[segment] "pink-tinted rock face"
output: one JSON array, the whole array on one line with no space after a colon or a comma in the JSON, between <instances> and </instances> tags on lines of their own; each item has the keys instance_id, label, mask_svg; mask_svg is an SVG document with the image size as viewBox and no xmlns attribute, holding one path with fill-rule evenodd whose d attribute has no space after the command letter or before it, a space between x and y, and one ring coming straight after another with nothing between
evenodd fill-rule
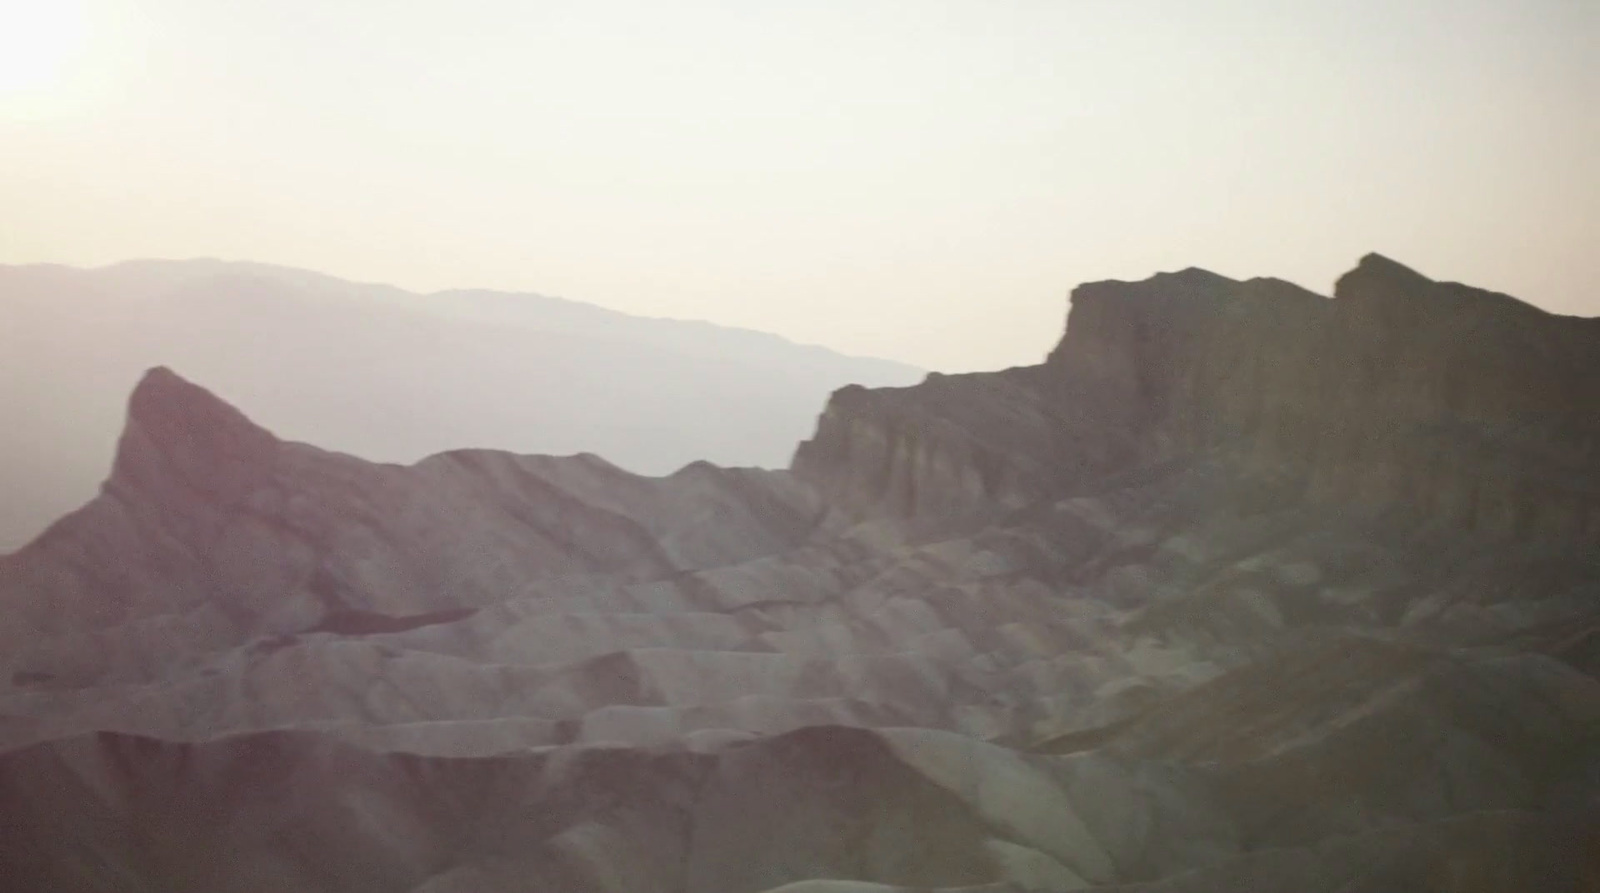
<instances>
[{"instance_id":1,"label":"pink-tinted rock face","mask_svg":"<svg viewBox=\"0 0 1600 893\"><path fill-rule=\"evenodd\" d=\"M592 455L554 458L460 449L407 466L375 464L280 439L175 372L153 369L135 389L115 464L100 496L0 566L0 891L605 891L609 893L857 893L1066 891L1587 891L1600 882L1600 690L1591 643L1600 624L1600 552L1595 543L1596 328L1367 257L1328 300L1275 280L1236 282L1198 270L1078 288L1063 344L1040 366L837 393L788 473L693 464L662 478L636 477Z\"/></svg>"}]
</instances>

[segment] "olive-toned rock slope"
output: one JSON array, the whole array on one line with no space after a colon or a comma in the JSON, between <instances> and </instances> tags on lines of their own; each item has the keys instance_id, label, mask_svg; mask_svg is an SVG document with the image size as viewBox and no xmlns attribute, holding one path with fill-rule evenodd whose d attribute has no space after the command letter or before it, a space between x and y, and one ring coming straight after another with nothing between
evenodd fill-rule
<instances>
[{"instance_id":1,"label":"olive-toned rock slope","mask_svg":"<svg viewBox=\"0 0 1600 893\"><path fill-rule=\"evenodd\" d=\"M694 464L668 477L636 477L591 454L557 459L462 449L406 466L375 464L281 440L173 371L152 369L135 389L113 469L99 495L0 566L0 891L811 893L1116 890L1185 893L1600 891L1600 321L1551 316L1506 296L1432 280L1370 255L1325 298L1273 279L1238 282L1199 270L1077 288L1065 338L1042 366L930 379L911 388L839 390L785 473Z\"/></svg>"}]
</instances>

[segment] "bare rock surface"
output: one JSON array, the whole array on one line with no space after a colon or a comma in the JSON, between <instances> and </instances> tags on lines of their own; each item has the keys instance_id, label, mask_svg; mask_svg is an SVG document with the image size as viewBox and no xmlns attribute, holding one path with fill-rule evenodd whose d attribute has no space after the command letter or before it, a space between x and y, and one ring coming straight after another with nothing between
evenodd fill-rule
<instances>
[{"instance_id":1,"label":"bare rock surface","mask_svg":"<svg viewBox=\"0 0 1600 893\"><path fill-rule=\"evenodd\" d=\"M389 466L281 440L199 386L155 368L136 387L111 474L97 497L0 566L0 889L83 891L707 891L711 893L888 893L892 891L1583 891L1600 889L1600 529L1599 328L1367 257L1328 300L1279 281L1236 282L1198 270L1078 288L1063 345L1041 366L836 394L788 472L692 465L662 478L633 475L593 455L554 458L465 449Z\"/></svg>"}]
</instances>

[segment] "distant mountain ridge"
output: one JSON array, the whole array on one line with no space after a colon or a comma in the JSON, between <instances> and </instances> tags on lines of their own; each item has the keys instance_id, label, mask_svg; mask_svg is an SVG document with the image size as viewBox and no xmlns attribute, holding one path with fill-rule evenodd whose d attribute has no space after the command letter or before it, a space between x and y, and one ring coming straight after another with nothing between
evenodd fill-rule
<instances>
[{"instance_id":1,"label":"distant mountain ridge","mask_svg":"<svg viewBox=\"0 0 1600 893\"><path fill-rule=\"evenodd\" d=\"M741 466L781 467L831 391L846 384L907 385L923 375L912 367L789 342L779 336L707 323L638 317L583 303L538 295L469 289L417 294L391 286L350 282L315 272L248 262L144 260L88 270L54 265L0 266L0 465L0 482L9 498L0 508L0 552L15 549L54 519L92 496L110 460L128 387L146 367L171 365L214 389L284 435L380 461L408 462L465 444L539 454L597 453L634 472L663 475L697 459Z\"/></svg>"}]
</instances>

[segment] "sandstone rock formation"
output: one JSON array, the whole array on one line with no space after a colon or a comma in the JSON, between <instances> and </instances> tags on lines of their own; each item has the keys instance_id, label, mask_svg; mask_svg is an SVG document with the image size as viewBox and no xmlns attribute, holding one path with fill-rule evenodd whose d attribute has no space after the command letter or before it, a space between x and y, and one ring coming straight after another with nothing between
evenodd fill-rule
<instances>
[{"instance_id":1,"label":"sandstone rock formation","mask_svg":"<svg viewBox=\"0 0 1600 893\"><path fill-rule=\"evenodd\" d=\"M1063 343L1042 366L837 393L787 472L691 465L668 477L636 477L592 455L551 459L469 449L383 466L280 440L198 386L157 368L135 390L111 475L98 497L0 567L0 889L80 891L704 891L722 893L883 893L887 891L1583 891L1600 889L1600 416L1600 327L1417 274L1374 255L1341 280L1331 301L1277 281L1236 282L1198 270L1078 288Z\"/></svg>"}]
</instances>

